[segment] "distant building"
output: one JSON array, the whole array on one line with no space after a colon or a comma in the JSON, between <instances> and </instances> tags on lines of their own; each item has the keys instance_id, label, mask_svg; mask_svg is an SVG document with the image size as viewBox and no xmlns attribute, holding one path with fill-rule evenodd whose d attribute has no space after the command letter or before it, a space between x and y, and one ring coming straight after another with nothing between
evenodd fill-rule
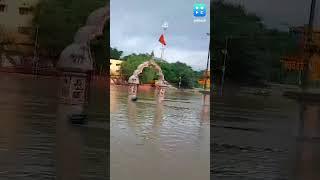
<instances>
[{"instance_id":1,"label":"distant building","mask_svg":"<svg viewBox=\"0 0 320 180\"><path fill-rule=\"evenodd\" d=\"M206 74L205 72L202 78L198 80L198 83L204 87L209 88L210 88L211 83L210 82L210 70L208 70Z\"/></svg>"},{"instance_id":2,"label":"distant building","mask_svg":"<svg viewBox=\"0 0 320 180\"><path fill-rule=\"evenodd\" d=\"M297 40L301 51L302 51L306 48L308 37L307 39L308 31L308 26L297 26L299 27L294 27L290 28L290 30L291 34L295 35L295 36ZM314 28L312 31L313 45L317 47L320 47L320 29L318 28ZM301 52L303 53L305 52Z\"/></svg>"},{"instance_id":3,"label":"distant building","mask_svg":"<svg viewBox=\"0 0 320 180\"><path fill-rule=\"evenodd\" d=\"M311 71L309 75L309 80L318 81L320 81L320 46L320 29L315 27L312 31L312 40L310 43L313 53L312 57L308 57L310 56L308 52L307 51L309 43L308 42L308 27L306 26L300 26L298 27L294 27L290 29L290 31L296 38L298 47L297 51L289 55L282 57L281 60L284 66L284 69L288 72L296 72L298 77L298 83L300 84L302 79L301 78L301 72L305 70L307 66L308 65L306 60L309 58L310 62Z\"/></svg>"},{"instance_id":4,"label":"distant building","mask_svg":"<svg viewBox=\"0 0 320 180\"><path fill-rule=\"evenodd\" d=\"M110 76L113 77L120 77L121 75L121 65L123 61L120 60L110 59Z\"/></svg>"},{"instance_id":5,"label":"distant building","mask_svg":"<svg viewBox=\"0 0 320 180\"><path fill-rule=\"evenodd\" d=\"M4 49L7 54L22 55L32 55L34 47L34 41L32 36L35 31L35 29L32 24L33 15L37 4L40 0L0 0L0 42Z\"/></svg>"}]
</instances>

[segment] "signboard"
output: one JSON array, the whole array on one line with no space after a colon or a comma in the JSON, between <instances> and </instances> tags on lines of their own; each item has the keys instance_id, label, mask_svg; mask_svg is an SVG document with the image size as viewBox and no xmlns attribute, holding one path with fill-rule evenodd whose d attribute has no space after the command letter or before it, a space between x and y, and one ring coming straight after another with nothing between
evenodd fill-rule
<instances>
[{"instance_id":1,"label":"signboard","mask_svg":"<svg viewBox=\"0 0 320 180\"><path fill-rule=\"evenodd\" d=\"M284 68L289 71L301 71L305 69L307 67L305 61L304 63L303 58L295 57L286 57L281 60L284 65ZM310 66L309 64L310 70L310 80L320 80L320 56L316 54L315 55L311 57L310 62Z\"/></svg>"},{"instance_id":2,"label":"signboard","mask_svg":"<svg viewBox=\"0 0 320 180\"><path fill-rule=\"evenodd\" d=\"M312 56L310 60L310 79L313 80L320 80L320 56L316 54L317 55Z\"/></svg>"},{"instance_id":3,"label":"signboard","mask_svg":"<svg viewBox=\"0 0 320 180\"><path fill-rule=\"evenodd\" d=\"M304 59L303 57L291 56L286 56L288 57L283 57L281 60L281 61L284 65L284 67L286 70L293 71L301 71L305 68L306 62L305 64Z\"/></svg>"},{"instance_id":4,"label":"signboard","mask_svg":"<svg viewBox=\"0 0 320 180\"><path fill-rule=\"evenodd\" d=\"M199 82L198 83L203 86L205 85L206 82L206 87L209 88L210 88L210 79L204 80L206 79L201 79L197 81Z\"/></svg>"},{"instance_id":5,"label":"signboard","mask_svg":"<svg viewBox=\"0 0 320 180\"><path fill-rule=\"evenodd\" d=\"M305 63L301 61L283 61L285 69L291 71L302 71L305 67Z\"/></svg>"}]
</instances>

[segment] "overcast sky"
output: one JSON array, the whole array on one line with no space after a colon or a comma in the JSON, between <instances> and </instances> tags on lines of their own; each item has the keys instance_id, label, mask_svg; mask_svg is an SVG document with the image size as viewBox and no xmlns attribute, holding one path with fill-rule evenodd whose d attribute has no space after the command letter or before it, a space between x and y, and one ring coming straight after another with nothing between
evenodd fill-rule
<instances>
[{"instance_id":1,"label":"overcast sky","mask_svg":"<svg viewBox=\"0 0 320 180\"><path fill-rule=\"evenodd\" d=\"M208 51L209 41L209 37L205 34L210 32L210 18L208 15L205 23L194 23L193 10L193 4L196 2L201 2L207 5L208 12L210 12L209 0L111 0L110 4L111 6L110 18L111 22L110 33L111 42L110 43L111 47L115 47L120 50L124 51L125 54L134 53L150 53L154 51L156 57L160 57L161 51L161 44L157 41L162 33L161 26L165 20L170 25L166 32L165 37L167 44L164 57L167 61L174 62L178 61L186 63L197 70L205 68Z\"/></svg>"},{"instance_id":2,"label":"overcast sky","mask_svg":"<svg viewBox=\"0 0 320 180\"><path fill-rule=\"evenodd\" d=\"M269 26L269 27L281 29L283 30L287 28L285 24L292 26L300 26L308 23L309 13L311 4L311 0L225 0L225 1L244 5L244 6L248 12L252 12L263 18L265 24ZM316 27L320 25L320 17L319 19L320 11L319 13L320 7L320 1L318 1L316 6L315 23Z\"/></svg>"}]
</instances>

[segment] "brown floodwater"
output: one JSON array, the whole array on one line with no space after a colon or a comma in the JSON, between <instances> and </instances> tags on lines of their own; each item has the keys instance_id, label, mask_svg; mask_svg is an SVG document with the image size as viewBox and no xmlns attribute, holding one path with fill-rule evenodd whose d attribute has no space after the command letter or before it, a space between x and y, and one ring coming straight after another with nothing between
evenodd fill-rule
<instances>
[{"instance_id":1,"label":"brown floodwater","mask_svg":"<svg viewBox=\"0 0 320 180\"><path fill-rule=\"evenodd\" d=\"M195 92L175 90L169 90L166 94L165 102L159 104L155 100L155 94L153 89L141 89L138 94L138 101L134 102L128 100L127 88L120 86L111 86L110 91L110 166L111 180L122 180L126 179L135 180L196 180L208 180L210 177L210 143L209 106L202 106L202 95Z\"/></svg>"},{"instance_id":2,"label":"brown floodwater","mask_svg":"<svg viewBox=\"0 0 320 180\"><path fill-rule=\"evenodd\" d=\"M213 179L221 180L238 179L268 179L291 180L316 180L320 179L320 116L320 102L314 102L298 101L284 97L282 93L290 88L285 85L274 85L271 92L270 96L260 96L249 94L239 92L225 93L223 97L214 97L214 114L213 119L214 125L213 129L214 133L213 158Z\"/></svg>"},{"instance_id":3,"label":"brown floodwater","mask_svg":"<svg viewBox=\"0 0 320 180\"><path fill-rule=\"evenodd\" d=\"M97 82L93 82L91 88L91 94L87 108L85 110L88 116L88 124L79 126L70 124L66 116L74 108L80 107L72 107L60 104L58 100L58 82L57 78L51 77L40 77L36 78L30 75L8 74L1 73L0 78L0 168L0 179L35 180L57 179L61 180L98 179L107 179L107 168L108 163L106 146L108 142L107 135L108 109L107 92L106 87Z\"/></svg>"}]
</instances>

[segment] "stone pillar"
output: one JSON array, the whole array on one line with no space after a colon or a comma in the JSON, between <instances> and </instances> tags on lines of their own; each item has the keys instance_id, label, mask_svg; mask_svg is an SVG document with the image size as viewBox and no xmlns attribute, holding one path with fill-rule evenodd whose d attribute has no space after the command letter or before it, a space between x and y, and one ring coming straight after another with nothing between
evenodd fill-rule
<instances>
[{"instance_id":1,"label":"stone pillar","mask_svg":"<svg viewBox=\"0 0 320 180\"><path fill-rule=\"evenodd\" d=\"M93 68L92 61L88 54L89 47L85 44L70 44L61 54L57 66L60 72L60 83L59 96L60 102L57 114L57 147L58 163L57 175L58 179L80 179L81 148L82 144L81 134L79 128L71 125L71 123L83 124L87 118L83 115L84 105L87 101L87 92L89 88L89 80L88 76Z\"/></svg>"},{"instance_id":2,"label":"stone pillar","mask_svg":"<svg viewBox=\"0 0 320 180\"><path fill-rule=\"evenodd\" d=\"M162 102L164 99L167 86L168 85L162 84L160 85L158 85L157 88L157 98L158 102Z\"/></svg>"},{"instance_id":3,"label":"stone pillar","mask_svg":"<svg viewBox=\"0 0 320 180\"><path fill-rule=\"evenodd\" d=\"M137 98L138 85L134 83L129 83L129 90L128 88L129 98L131 100L136 100Z\"/></svg>"},{"instance_id":4,"label":"stone pillar","mask_svg":"<svg viewBox=\"0 0 320 180\"><path fill-rule=\"evenodd\" d=\"M135 100L133 101L137 100L137 94L139 82L139 78L135 75L133 75L129 78L128 83L129 85L128 89L129 97L130 100Z\"/></svg>"},{"instance_id":5,"label":"stone pillar","mask_svg":"<svg viewBox=\"0 0 320 180\"><path fill-rule=\"evenodd\" d=\"M61 84L59 96L61 103L71 105L84 105L87 101L87 93L89 85L89 80L88 75L93 69L92 59L90 59L89 52L89 47L85 44L70 44L61 54L57 66L60 72L60 82Z\"/></svg>"},{"instance_id":6,"label":"stone pillar","mask_svg":"<svg viewBox=\"0 0 320 180\"><path fill-rule=\"evenodd\" d=\"M87 74L85 73L65 72L62 72L60 79L61 83L60 98L61 103L66 104L75 105L79 105L87 103L87 92L89 83L88 81Z\"/></svg>"}]
</instances>

